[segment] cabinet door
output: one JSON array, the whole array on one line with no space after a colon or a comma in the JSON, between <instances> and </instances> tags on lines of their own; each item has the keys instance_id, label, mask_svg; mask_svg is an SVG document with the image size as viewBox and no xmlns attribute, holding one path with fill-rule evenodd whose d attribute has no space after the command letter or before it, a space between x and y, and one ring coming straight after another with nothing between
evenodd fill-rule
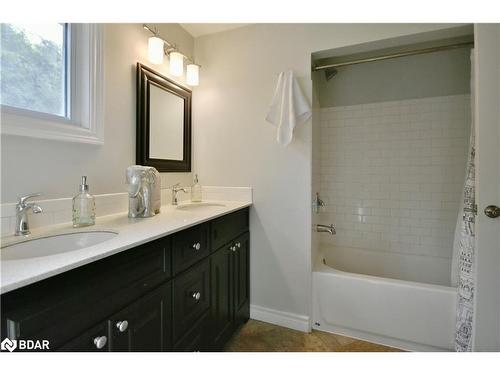
<instances>
[{"instance_id":1,"label":"cabinet door","mask_svg":"<svg viewBox=\"0 0 500 375\"><path fill-rule=\"evenodd\" d=\"M111 351L131 351L142 352L165 351L170 349L171 323L171 282L163 285L154 291L139 299L124 309L114 315L109 321L109 327L111 342Z\"/></svg>"},{"instance_id":2,"label":"cabinet door","mask_svg":"<svg viewBox=\"0 0 500 375\"><path fill-rule=\"evenodd\" d=\"M248 232L234 240L234 246L236 250L234 253L234 288L235 324L239 325L246 322L249 318L249 251L250 247L249 240L249 234Z\"/></svg>"},{"instance_id":3,"label":"cabinet door","mask_svg":"<svg viewBox=\"0 0 500 375\"><path fill-rule=\"evenodd\" d=\"M207 330L208 326L207 321L207 314L205 314L193 328L181 339L176 343L174 347L174 351L179 352L199 352L207 350Z\"/></svg>"},{"instance_id":4,"label":"cabinet door","mask_svg":"<svg viewBox=\"0 0 500 375\"><path fill-rule=\"evenodd\" d=\"M56 351L71 352L104 352L109 351L109 342L108 329L107 322L102 322L101 324L97 325L81 334L70 341L58 349Z\"/></svg>"},{"instance_id":5,"label":"cabinet door","mask_svg":"<svg viewBox=\"0 0 500 375\"><path fill-rule=\"evenodd\" d=\"M233 287L233 253L230 248L232 245L221 248L211 256L211 303L210 320L212 349L217 350L222 348L227 340L231 335L233 331L234 310Z\"/></svg>"}]
</instances>

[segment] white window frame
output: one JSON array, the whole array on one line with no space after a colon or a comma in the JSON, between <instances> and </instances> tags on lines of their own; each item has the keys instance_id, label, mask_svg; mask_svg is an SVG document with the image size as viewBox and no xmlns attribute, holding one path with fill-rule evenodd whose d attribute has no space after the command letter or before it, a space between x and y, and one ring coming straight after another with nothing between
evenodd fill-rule
<instances>
[{"instance_id":1,"label":"white window frame","mask_svg":"<svg viewBox=\"0 0 500 375\"><path fill-rule=\"evenodd\" d=\"M70 24L68 35L69 44L67 72L69 76L67 93L70 97L67 117L1 105L1 135L11 135L92 144L104 144L103 107L103 26L96 24Z\"/></svg>"}]
</instances>

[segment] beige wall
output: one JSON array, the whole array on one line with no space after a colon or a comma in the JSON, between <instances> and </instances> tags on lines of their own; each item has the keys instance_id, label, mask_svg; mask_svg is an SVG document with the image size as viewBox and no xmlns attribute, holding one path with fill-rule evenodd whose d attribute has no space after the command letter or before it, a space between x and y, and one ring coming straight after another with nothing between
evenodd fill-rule
<instances>
[{"instance_id":1,"label":"beige wall","mask_svg":"<svg viewBox=\"0 0 500 375\"><path fill-rule=\"evenodd\" d=\"M168 76L168 61L161 66L154 66L147 61L147 41L150 33L143 29L141 24L107 24L104 28L104 108L105 144L100 146L13 136L2 136L1 143L1 191L1 203L14 202L20 194L41 191L44 199L70 197L76 194L81 175L87 174L92 193L99 194L126 191L124 174L126 167L135 163L136 89L136 62L142 62ZM177 24L163 24L160 28L161 35L178 44L179 48L187 54L193 54L193 38ZM177 174L163 174L162 179L163 187L175 182L190 184L191 173Z\"/></svg>"},{"instance_id":2,"label":"beige wall","mask_svg":"<svg viewBox=\"0 0 500 375\"><path fill-rule=\"evenodd\" d=\"M194 126L194 157L196 169L200 171L202 183L212 185L252 186L254 190L254 205L251 211L251 304L299 315L298 319L310 316L311 274L311 178L312 140L311 121L297 129L294 141L285 149L275 142L276 129L264 120L273 92L277 74L285 69L293 69L306 95L312 99L311 66L311 52L449 27L449 25L347 24L257 24L225 32L205 36L195 39L196 58L203 67L193 106Z\"/></svg>"}]
</instances>

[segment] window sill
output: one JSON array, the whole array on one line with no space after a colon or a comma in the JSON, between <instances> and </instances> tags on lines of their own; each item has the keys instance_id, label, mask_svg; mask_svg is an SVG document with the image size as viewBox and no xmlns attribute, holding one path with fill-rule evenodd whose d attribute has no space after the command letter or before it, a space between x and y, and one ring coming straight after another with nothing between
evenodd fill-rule
<instances>
[{"instance_id":1,"label":"window sill","mask_svg":"<svg viewBox=\"0 0 500 375\"><path fill-rule=\"evenodd\" d=\"M54 115L39 113L3 106L1 106L1 136L10 135L43 139L102 145L104 142L102 135L95 131L84 128L68 119Z\"/></svg>"}]
</instances>

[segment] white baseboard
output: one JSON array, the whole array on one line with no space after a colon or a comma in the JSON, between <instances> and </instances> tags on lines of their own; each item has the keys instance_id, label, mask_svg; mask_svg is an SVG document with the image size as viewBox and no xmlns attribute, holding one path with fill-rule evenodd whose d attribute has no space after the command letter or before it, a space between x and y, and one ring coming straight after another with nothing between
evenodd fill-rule
<instances>
[{"instance_id":1,"label":"white baseboard","mask_svg":"<svg viewBox=\"0 0 500 375\"><path fill-rule=\"evenodd\" d=\"M271 309L264 307L256 305L250 305L250 318L252 319L261 321L277 325L296 330L304 332L310 332L311 330L309 317L292 313Z\"/></svg>"}]
</instances>

